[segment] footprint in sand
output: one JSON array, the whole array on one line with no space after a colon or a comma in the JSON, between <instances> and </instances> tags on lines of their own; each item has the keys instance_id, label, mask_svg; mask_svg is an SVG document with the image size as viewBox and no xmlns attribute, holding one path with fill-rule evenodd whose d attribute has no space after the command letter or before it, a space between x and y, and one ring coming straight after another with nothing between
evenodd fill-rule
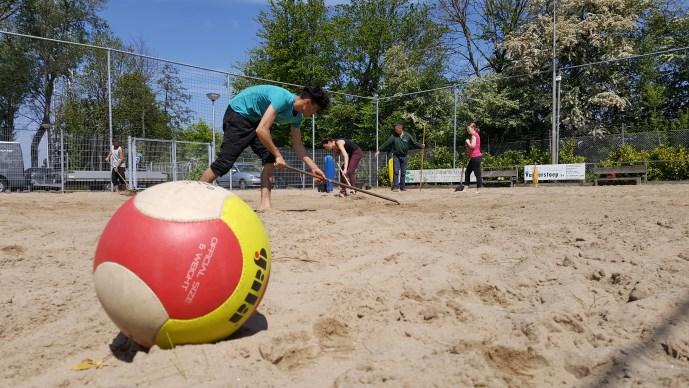
<instances>
[{"instance_id":1,"label":"footprint in sand","mask_svg":"<svg viewBox=\"0 0 689 388\"><path fill-rule=\"evenodd\" d=\"M6 245L8 246L3 246L0 250L3 254L10 255L17 255L22 254L25 252L25 248L21 246L17 245Z\"/></svg>"},{"instance_id":2,"label":"footprint in sand","mask_svg":"<svg viewBox=\"0 0 689 388\"><path fill-rule=\"evenodd\" d=\"M21 246L17 245L7 245L0 248L0 263L5 263L18 262L23 260L22 256L25 252L25 248Z\"/></svg>"},{"instance_id":3,"label":"footprint in sand","mask_svg":"<svg viewBox=\"0 0 689 388\"><path fill-rule=\"evenodd\" d=\"M505 306L508 305L508 301L505 295L506 294L495 285L486 284L474 287L474 292L484 304Z\"/></svg>"},{"instance_id":4,"label":"footprint in sand","mask_svg":"<svg viewBox=\"0 0 689 388\"><path fill-rule=\"evenodd\" d=\"M509 375L515 376L533 377L532 370L548 366L549 364L545 358L530 347L524 350L498 345L496 346L488 346L483 349L483 355L489 365L498 370Z\"/></svg>"},{"instance_id":5,"label":"footprint in sand","mask_svg":"<svg viewBox=\"0 0 689 388\"><path fill-rule=\"evenodd\" d=\"M395 386L394 381L395 380L394 376L378 371L373 367L369 365L361 365L346 371L336 378L332 385L336 388L340 388L365 385L368 386L380 386L384 384L390 384L391 386Z\"/></svg>"},{"instance_id":6,"label":"footprint in sand","mask_svg":"<svg viewBox=\"0 0 689 388\"><path fill-rule=\"evenodd\" d=\"M307 332L301 331L279 336L272 338L269 343L264 343L259 346L259 353L263 359L272 363L282 370L293 370L308 365L310 360L314 359L318 353L316 345L312 343L312 339Z\"/></svg>"},{"instance_id":7,"label":"footprint in sand","mask_svg":"<svg viewBox=\"0 0 689 388\"><path fill-rule=\"evenodd\" d=\"M321 351L326 352L351 352L354 348L353 341L352 341L347 324L332 318L324 318L316 322L313 327L314 334L318 340Z\"/></svg>"}]
</instances>

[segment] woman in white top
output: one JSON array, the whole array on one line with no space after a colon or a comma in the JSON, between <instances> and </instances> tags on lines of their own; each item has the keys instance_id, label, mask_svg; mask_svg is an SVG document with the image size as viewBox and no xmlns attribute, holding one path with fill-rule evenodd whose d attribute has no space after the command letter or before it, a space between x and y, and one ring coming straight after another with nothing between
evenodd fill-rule
<instances>
[{"instance_id":1,"label":"woman in white top","mask_svg":"<svg viewBox=\"0 0 689 388\"><path fill-rule=\"evenodd\" d=\"M111 178L112 183L118 192L126 190L125 169L125 156L123 148L121 146L119 141L113 140L110 152L105 160L110 162L112 171Z\"/></svg>"}]
</instances>

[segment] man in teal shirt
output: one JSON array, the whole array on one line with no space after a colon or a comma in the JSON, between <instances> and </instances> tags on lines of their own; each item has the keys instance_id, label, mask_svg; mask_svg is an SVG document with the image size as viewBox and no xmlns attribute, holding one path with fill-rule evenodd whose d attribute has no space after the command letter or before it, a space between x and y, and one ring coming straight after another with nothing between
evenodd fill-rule
<instances>
[{"instance_id":1,"label":"man in teal shirt","mask_svg":"<svg viewBox=\"0 0 689 388\"><path fill-rule=\"evenodd\" d=\"M290 126L293 147L298 156L316 176L324 178L324 174L307 154L301 139L301 124L304 116L311 116L317 112L328 108L330 100L326 92L319 87L305 87L299 96L295 95L283 88L271 85L259 85L245 89L232 98L223 119L223 128L224 134L220 153L217 158L203 174L199 180L210 183L229 171L241 153L249 146L261 159L264 167L261 176L261 202L260 209L265 210L270 208L271 179L274 173L274 168L284 168L286 163L281 153L274 143L270 131L273 124Z\"/></svg>"},{"instance_id":2,"label":"man in teal shirt","mask_svg":"<svg viewBox=\"0 0 689 388\"><path fill-rule=\"evenodd\" d=\"M396 124L394 128L395 134L390 136L379 148L375 155L378 156L379 151L392 151L393 157L393 174L392 191L406 191L405 184L405 180L407 165L407 154L410 149L424 148L425 144L419 144L411 134L405 132L402 124Z\"/></svg>"}]
</instances>

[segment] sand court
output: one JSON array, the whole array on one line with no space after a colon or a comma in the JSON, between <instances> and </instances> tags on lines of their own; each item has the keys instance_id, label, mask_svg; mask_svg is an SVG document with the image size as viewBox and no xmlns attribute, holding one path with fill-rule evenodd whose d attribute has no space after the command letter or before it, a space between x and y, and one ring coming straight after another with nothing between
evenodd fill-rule
<instances>
[{"instance_id":1,"label":"sand court","mask_svg":"<svg viewBox=\"0 0 689 388\"><path fill-rule=\"evenodd\" d=\"M109 346L119 333L96 300L91 271L95 245L109 217L128 197L107 193L0 195L0 353L0 386L187 386L360 386L595 386L606 383L618 386L685 386L689 385L689 200L687 184L602 187L550 187L488 188L481 192L453 193L451 189L428 189L394 193L382 189L376 192L401 200L399 206L371 197L339 198L310 191L284 190L274 191L274 210L259 214L271 238L273 265L270 283L258 315L230 339L211 344L135 353L131 363L110 356ZM84 359L104 360L102 367L77 372L71 369ZM258 207L258 191L237 191L252 207Z\"/></svg>"}]
</instances>

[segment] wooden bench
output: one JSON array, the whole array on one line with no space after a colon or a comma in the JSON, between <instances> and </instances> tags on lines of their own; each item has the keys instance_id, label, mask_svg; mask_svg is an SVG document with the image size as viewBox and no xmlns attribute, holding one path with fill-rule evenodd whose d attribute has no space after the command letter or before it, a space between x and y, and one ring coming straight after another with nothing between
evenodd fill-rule
<instances>
[{"instance_id":1,"label":"wooden bench","mask_svg":"<svg viewBox=\"0 0 689 388\"><path fill-rule=\"evenodd\" d=\"M511 188L517 183L519 174L517 169L515 168L513 169L487 170L483 170L481 176L482 174L483 183L496 184L502 184L507 183Z\"/></svg>"},{"instance_id":2,"label":"wooden bench","mask_svg":"<svg viewBox=\"0 0 689 388\"><path fill-rule=\"evenodd\" d=\"M642 180L646 184L648 171L646 163L643 165L621 166L607 167L593 167L594 181L594 186L598 186L598 182L613 181L633 181L637 184L641 184Z\"/></svg>"}]
</instances>

